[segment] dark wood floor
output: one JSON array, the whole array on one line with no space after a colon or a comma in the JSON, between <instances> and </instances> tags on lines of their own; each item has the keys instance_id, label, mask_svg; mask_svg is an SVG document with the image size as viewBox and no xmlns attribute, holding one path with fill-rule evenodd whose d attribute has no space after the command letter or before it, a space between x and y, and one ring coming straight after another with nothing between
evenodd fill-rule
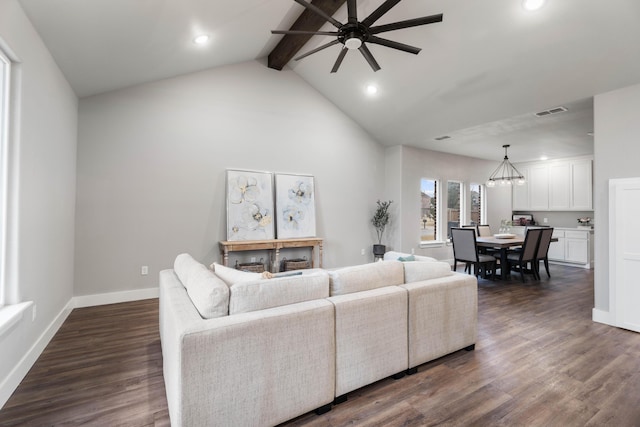
<instances>
[{"instance_id":1,"label":"dark wood floor","mask_svg":"<svg viewBox=\"0 0 640 427\"><path fill-rule=\"evenodd\" d=\"M493 283L482 279L479 284L479 335L475 352L460 351L419 367L418 373L398 380L386 379L351 393L347 402L338 405L325 415L306 414L285 424L289 426L431 426L640 426L640 334L591 322L593 302L593 271L552 265L552 278L522 284L514 274L514 281ZM74 310L18 389L0 412L0 426L116 425L147 426L169 424L161 370L161 356L157 323L157 300L136 302Z\"/></svg>"}]
</instances>

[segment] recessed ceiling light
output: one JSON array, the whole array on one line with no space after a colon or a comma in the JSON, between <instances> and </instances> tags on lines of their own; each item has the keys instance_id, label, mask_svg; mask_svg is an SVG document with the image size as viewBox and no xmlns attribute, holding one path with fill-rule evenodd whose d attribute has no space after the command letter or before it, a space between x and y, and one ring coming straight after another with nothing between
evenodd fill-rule
<instances>
[{"instance_id":1,"label":"recessed ceiling light","mask_svg":"<svg viewBox=\"0 0 640 427\"><path fill-rule=\"evenodd\" d=\"M209 40L210 39L209 35L203 34L204 35L199 35L194 38L193 41L196 44L201 45L206 44Z\"/></svg>"},{"instance_id":2,"label":"recessed ceiling light","mask_svg":"<svg viewBox=\"0 0 640 427\"><path fill-rule=\"evenodd\" d=\"M542 161L548 160L548 157L546 155L542 155L540 158L541 162Z\"/></svg>"},{"instance_id":3,"label":"recessed ceiling light","mask_svg":"<svg viewBox=\"0 0 640 427\"><path fill-rule=\"evenodd\" d=\"M587 135L590 136L594 136L594 132L592 131L590 132L588 132Z\"/></svg>"},{"instance_id":4,"label":"recessed ceiling light","mask_svg":"<svg viewBox=\"0 0 640 427\"><path fill-rule=\"evenodd\" d=\"M533 11L540 9L545 3L545 0L523 0L523 6L526 10Z\"/></svg>"},{"instance_id":5,"label":"recessed ceiling light","mask_svg":"<svg viewBox=\"0 0 640 427\"><path fill-rule=\"evenodd\" d=\"M366 92L370 95L374 95L378 92L378 88L374 85L368 85L366 88Z\"/></svg>"}]
</instances>

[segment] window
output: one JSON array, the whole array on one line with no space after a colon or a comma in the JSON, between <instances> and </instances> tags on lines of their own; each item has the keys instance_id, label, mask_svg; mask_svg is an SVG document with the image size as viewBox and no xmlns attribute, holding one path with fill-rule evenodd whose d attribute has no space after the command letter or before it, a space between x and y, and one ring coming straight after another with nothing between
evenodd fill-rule
<instances>
[{"instance_id":1,"label":"window","mask_svg":"<svg viewBox=\"0 0 640 427\"><path fill-rule=\"evenodd\" d=\"M421 210L420 239L421 243L428 242L437 241L439 237L437 231L438 227L437 226L438 211L437 198L438 194L437 189L437 180L421 178Z\"/></svg>"},{"instance_id":2,"label":"window","mask_svg":"<svg viewBox=\"0 0 640 427\"><path fill-rule=\"evenodd\" d=\"M4 306L7 302L7 291L5 281L5 264L6 258L5 254L6 242L6 222L7 170L8 120L9 100L10 62L7 56L0 49L0 307Z\"/></svg>"},{"instance_id":3,"label":"window","mask_svg":"<svg viewBox=\"0 0 640 427\"><path fill-rule=\"evenodd\" d=\"M451 240L451 228L455 227L459 227L464 219L461 214L461 197L462 183L455 181L448 181L447 184L447 238Z\"/></svg>"},{"instance_id":4,"label":"window","mask_svg":"<svg viewBox=\"0 0 640 427\"><path fill-rule=\"evenodd\" d=\"M470 224L478 225L481 224L486 224L486 219L484 205L484 189L482 185L471 183L470 186L470 201L471 205L470 214Z\"/></svg>"}]
</instances>

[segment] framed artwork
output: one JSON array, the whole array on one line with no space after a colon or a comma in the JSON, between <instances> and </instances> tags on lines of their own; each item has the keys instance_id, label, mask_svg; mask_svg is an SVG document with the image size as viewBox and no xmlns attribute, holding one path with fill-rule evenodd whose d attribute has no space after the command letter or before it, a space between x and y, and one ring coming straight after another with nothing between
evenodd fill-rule
<instances>
[{"instance_id":1,"label":"framed artwork","mask_svg":"<svg viewBox=\"0 0 640 427\"><path fill-rule=\"evenodd\" d=\"M277 235L279 239L293 238L316 237L315 193L314 188L314 176L283 174L275 174L276 200L276 215Z\"/></svg>"},{"instance_id":2,"label":"framed artwork","mask_svg":"<svg viewBox=\"0 0 640 427\"><path fill-rule=\"evenodd\" d=\"M226 183L227 209L227 241L257 240L269 240L275 238L275 229L273 213L273 178L271 173L264 172L237 170L227 170Z\"/></svg>"}]
</instances>

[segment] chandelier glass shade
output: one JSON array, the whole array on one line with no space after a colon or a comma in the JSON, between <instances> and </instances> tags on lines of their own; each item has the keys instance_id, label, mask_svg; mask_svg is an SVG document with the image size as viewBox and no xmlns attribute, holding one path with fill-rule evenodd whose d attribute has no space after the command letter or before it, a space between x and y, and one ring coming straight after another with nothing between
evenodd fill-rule
<instances>
[{"instance_id":1,"label":"chandelier glass shade","mask_svg":"<svg viewBox=\"0 0 640 427\"><path fill-rule=\"evenodd\" d=\"M494 171L486 182L486 187L495 187L496 185L503 186L519 185L523 185L527 182L525 178L509 160L507 154L507 150L510 145L502 145L505 150L505 155L503 160L499 166Z\"/></svg>"}]
</instances>

